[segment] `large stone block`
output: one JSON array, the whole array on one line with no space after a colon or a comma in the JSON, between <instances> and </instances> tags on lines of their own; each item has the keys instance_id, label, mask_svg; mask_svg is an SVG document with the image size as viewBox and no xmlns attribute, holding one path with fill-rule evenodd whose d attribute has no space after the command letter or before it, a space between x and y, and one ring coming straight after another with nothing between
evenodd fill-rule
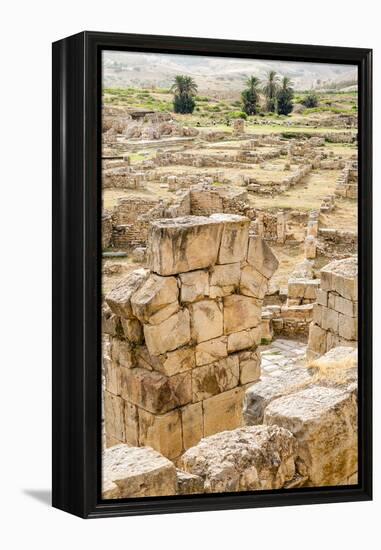
<instances>
[{"instance_id":1,"label":"large stone block","mask_svg":"<svg viewBox=\"0 0 381 550\"><path fill-rule=\"evenodd\" d=\"M216 302L212 300L203 300L190 305L189 308L191 312L191 325L192 337L197 343L221 336L223 333L223 318L222 307Z\"/></svg>"},{"instance_id":2,"label":"large stone block","mask_svg":"<svg viewBox=\"0 0 381 550\"><path fill-rule=\"evenodd\" d=\"M188 309L184 309L179 311L158 325L144 325L144 334L147 348L151 355L160 355L185 345L190 341L190 318Z\"/></svg>"},{"instance_id":3,"label":"large stone block","mask_svg":"<svg viewBox=\"0 0 381 550\"><path fill-rule=\"evenodd\" d=\"M125 440L129 445L138 446L139 444L139 430L138 407L126 401L124 403L124 410L125 432Z\"/></svg>"},{"instance_id":4,"label":"large stone block","mask_svg":"<svg viewBox=\"0 0 381 550\"><path fill-rule=\"evenodd\" d=\"M230 333L227 338L227 348L229 353L246 349L251 348L260 344L261 340L261 330L260 326L252 329L248 329L238 332Z\"/></svg>"},{"instance_id":5,"label":"large stone block","mask_svg":"<svg viewBox=\"0 0 381 550\"><path fill-rule=\"evenodd\" d=\"M108 357L103 357L102 361L103 361L104 372L105 376L105 386L106 390L116 395L120 395L121 389L121 368L118 363L114 362Z\"/></svg>"},{"instance_id":6,"label":"large stone block","mask_svg":"<svg viewBox=\"0 0 381 550\"><path fill-rule=\"evenodd\" d=\"M104 393L104 404L105 426L106 434L115 438L119 441L125 441L126 435L125 426L124 407L125 403L122 398L106 391Z\"/></svg>"},{"instance_id":7,"label":"large stone block","mask_svg":"<svg viewBox=\"0 0 381 550\"><path fill-rule=\"evenodd\" d=\"M358 272L357 257L353 256L342 260L334 260L322 268L321 273L321 286L323 290L335 291L343 297L349 300L356 301L358 300L358 293L357 278Z\"/></svg>"},{"instance_id":8,"label":"large stone block","mask_svg":"<svg viewBox=\"0 0 381 550\"><path fill-rule=\"evenodd\" d=\"M183 443L184 449L187 449L197 444L204 435L203 428L203 413L202 402L191 404L181 408Z\"/></svg>"},{"instance_id":9,"label":"large stone block","mask_svg":"<svg viewBox=\"0 0 381 550\"><path fill-rule=\"evenodd\" d=\"M141 322L146 323L156 324L161 321L165 320L179 309L178 300L178 289L176 277L162 277L152 273L139 289L132 295L131 302L132 309L134 314ZM157 312L163 312L164 309L168 312L158 318Z\"/></svg>"},{"instance_id":10,"label":"large stone block","mask_svg":"<svg viewBox=\"0 0 381 550\"><path fill-rule=\"evenodd\" d=\"M231 355L214 363L193 369L192 374L192 390L193 402L197 402L222 392L232 389L238 385L240 373L238 355Z\"/></svg>"},{"instance_id":11,"label":"large stone block","mask_svg":"<svg viewBox=\"0 0 381 550\"><path fill-rule=\"evenodd\" d=\"M163 413L190 402L192 398L191 389L191 376L190 372L179 373L171 377L165 376L155 371L151 371L137 367L133 369L123 369L122 376L122 387L121 392L124 399L153 413Z\"/></svg>"},{"instance_id":12,"label":"large stone block","mask_svg":"<svg viewBox=\"0 0 381 550\"><path fill-rule=\"evenodd\" d=\"M202 478L193 474L177 469L177 494L182 495L199 494L204 492L204 483Z\"/></svg>"},{"instance_id":13,"label":"large stone block","mask_svg":"<svg viewBox=\"0 0 381 550\"><path fill-rule=\"evenodd\" d=\"M316 487L330 485L339 485L347 483L347 478L357 471L358 467L357 448L358 444L357 425L357 402L354 393L345 391L339 388L321 386L317 385L287 396L272 401L265 410L264 423L268 425L276 425L291 430L298 442L298 461L308 476L308 485Z\"/></svg>"},{"instance_id":14,"label":"large stone block","mask_svg":"<svg viewBox=\"0 0 381 550\"><path fill-rule=\"evenodd\" d=\"M269 246L261 237L250 237L249 240L247 258L248 263L254 267L257 271L267 278L271 278L274 273L277 269L279 264L278 260Z\"/></svg>"},{"instance_id":15,"label":"large stone block","mask_svg":"<svg viewBox=\"0 0 381 550\"><path fill-rule=\"evenodd\" d=\"M117 445L105 450L102 457L103 478L102 483L102 495L104 499L126 498L154 496L164 496L176 494L177 486L177 478L176 469L173 463L149 447L132 447L125 445Z\"/></svg>"},{"instance_id":16,"label":"large stone block","mask_svg":"<svg viewBox=\"0 0 381 550\"><path fill-rule=\"evenodd\" d=\"M179 409L177 409L161 415L156 415L139 408L139 439L140 445L147 445L152 447L168 458L175 459L181 455L183 446L182 439L181 414Z\"/></svg>"},{"instance_id":17,"label":"large stone block","mask_svg":"<svg viewBox=\"0 0 381 550\"><path fill-rule=\"evenodd\" d=\"M232 431L225 431L204 439L196 446L188 450L183 456L181 461L183 470L201 477L204 481L205 492L216 493L256 490L275 489L281 488L289 481L293 479L295 472L295 463L296 443L295 439L289 431L275 426L256 426L236 429Z\"/></svg>"},{"instance_id":18,"label":"large stone block","mask_svg":"<svg viewBox=\"0 0 381 550\"><path fill-rule=\"evenodd\" d=\"M167 353L161 356L156 357L153 363L153 368L168 376L172 376L192 369L195 365L195 352L193 347L183 347Z\"/></svg>"},{"instance_id":19,"label":"large stone block","mask_svg":"<svg viewBox=\"0 0 381 550\"><path fill-rule=\"evenodd\" d=\"M243 385L253 382L257 381L260 377L261 373L261 357L257 349L252 351L243 351L238 354L239 358L240 372L240 384Z\"/></svg>"},{"instance_id":20,"label":"large stone block","mask_svg":"<svg viewBox=\"0 0 381 550\"><path fill-rule=\"evenodd\" d=\"M140 344L144 341L143 329L142 325L138 319L132 319L122 318L121 323L123 331L125 338L130 342L134 344Z\"/></svg>"},{"instance_id":21,"label":"large stone block","mask_svg":"<svg viewBox=\"0 0 381 550\"><path fill-rule=\"evenodd\" d=\"M218 259L218 264L229 264L242 261L246 255L249 232L250 220L246 217L233 214L226 214L218 213L211 216L212 219L223 224L223 228L221 240L221 245L219 250Z\"/></svg>"},{"instance_id":22,"label":"large stone block","mask_svg":"<svg viewBox=\"0 0 381 550\"><path fill-rule=\"evenodd\" d=\"M209 398L203 401L204 419L204 436L208 436L224 430L232 430L242 425L242 404L244 391L242 387L237 387L233 389Z\"/></svg>"},{"instance_id":23,"label":"large stone block","mask_svg":"<svg viewBox=\"0 0 381 550\"><path fill-rule=\"evenodd\" d=\"M209 272L202 270L198 270L180 274L179 276L181 283L181 302L185 303L188 302L193 302L204 298L209 295Z\"/></svg>"},{"instance_id":24,"label":"large stone block","mask_svg":"<svg viewBox=\"0 0 381 550\"><path fill-rule=\"evenodd\" d=\"M339 314L338 326L338 330L339 336L344 338L348 340L357 340L358 336L358 323L357 318L351 317L341 314Z\"/></svg>"},{"instance_id":25,"label":"large stone block","mask_svg":"<svg viewBox=\"0 0 381 550\"><path fill-rule=\"evenodd\" d=\"M324 354L327 350L327 332L317 325L313 323L311 323L309 330L308 346L308 350L310 350L316 354L320 355Z\"/></svg>"},{"instance_id":26,"label":"large stone block","mask_svg":"<svg viewBox=\"0 0 381 550\"><path fill-rule=\"evenodd\" d=\"M197 344L195 352L196 364L198 366L200 366L212 363L227 356L228 354L227 343L228 339L225 335L220 337L205 341Z\"/></svg>"},{"instance_id":27,"label":"large stone block","mask_svg":"<svg viewBox=\"0 0 381 550\"><path fill-rule=\"evenodd\" d=\"M188 216L188 217L169 219L161 219L151 222L148 239L147 266L154 272L160 275L171 275L209 267L217 262L223 226L220 222L211 218L199 216Z\"/></svg>"},{"instance_id":28,"label":"large stone block","mask_svg":"<svg viewBox=\"0 0 381 550\"><path fill-rule=\"evenodd\" d=\"M268 279L251 266L248 265L243 268L241 272L240 287L240 293L247 296L254 297L259 299L263 299L268 289Z\"/></svg>"},{"instance_id":29,"label":"large stone block","mask_svg":"<svg viewBox=\"0 0 381 550\"><path fill-rule=\"evenodd\" d=\"M256 327L260 324L261 318L261 304L257 299L250 297L237 295L226 296L223 300L224 306L224 333L228 334L241 331L247 329Z\"/></svg>"},{"instance_id":30,"label":"large stone block","mask_svg":"<svg viewBox=\"0 0 381 550\"><path fill-rule=\"evenodd\" d=\"M296 392L305 387L313 382L314 378L309 372L307 368L296 368L284 371L277 376L268 376L263 378L259 381L248 388L245 393L243 409L243 415L246 425L252 425L262 424L264 412L268 404L282 396Z\"/></svg>"},{"instance_id":31,"label":"large stone block","mask_svg":"<svg viewBox=\"0 0 381 550\"><path fill-rule=\"evenodd\" d=\"M327 308L323 306L322 305L321 326L324 330L329 330L335 333L339 332L338 331L339 317L339 313L332 309Z\"/></svg>"},{"instance_id":32,"label":"large stone block","mask_svg":"<svg viewBox=\"0 0 381 550\"><path fill-rule=\"evenodd\" d=\"M110 352L112 361L117 363L121 366L125 368L129 368L133 367L134 363L133 349L130 343L125 340L121 340L118 338L112 338L110 345Z\"/></svg>"},{"instance_id":33,"label":"large stone block","mask_svg":"<svg viewBox=\"0 0 381 550\"><path fill-rule=\"evenodd\" d=\"M210 286L230 287L228 286L238 287L240 279L241 271L241 267L240 263L231 263L233 264L216 265L212 270L210 278Z\"/></svg>"},{"instance_id":34,"label":"large stone block","mask_svg":"<svg viewBox=\"0 0 381 550\"><path fill-rule=\"evenodd\" d=\"M149 276L149 271L146 269L138 269L131 273L124 279L111 291L107 294L105 299L111 310L118 316L126 318L133 318L134 316L131 305L131 301L132 295L136 292Z\"/></svg>"}]
</instances>

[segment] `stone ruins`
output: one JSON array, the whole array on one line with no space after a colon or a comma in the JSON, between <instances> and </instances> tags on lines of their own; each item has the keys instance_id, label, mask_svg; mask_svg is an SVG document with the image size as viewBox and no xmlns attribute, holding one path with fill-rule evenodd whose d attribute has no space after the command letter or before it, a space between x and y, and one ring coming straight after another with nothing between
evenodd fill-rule
<instances>
[{"instance_id":1,"label":"stone ruins","mask_svg":"<svg viewBox=\"0 0 381 550\"><path fill-rule=\"evenodd\" d=\"M266 241L250 232L250 219L232 213L157 219L151 222L148 237L147 267L133 271L107 294L104 315L105 419L104 498L283 488L316 485L355 483L357 467L357 409L356 396L357 356L355 348L357 337L357 263L355 257L332 262L322 269L320 281L312 277L312 263L306 260L293 273L288 284L288 303L271 320L302 319L298 311L313 311L313 318L304 321L302 330L309 332L307 353L316 360L307 366L298 364L270 375L262 367L258 347L263 340L263 301L279 263Z\"/></svg>"},{"instance_id":2,"label":"stone ruins","mask_svg":"<svg viewBox=\"0 0 381 550\"><path fill-rule=\"evenodd\" d=\"M110 335L106 379L105 405L106 415L106 437L109 443L123 442L133 445L149 445L168 458L176 459L206 436L242 425L242 395L247 385L260 377L260 359L257 348L261 340L261 319L262 301L270 279L279 264L265 241L249 234L249 219L238 215L214 214L209 217L196 216L161 220L152 223L149 236L148 269L136 270L105 297L110 310L105 331Z\"/></svg>"},{"instance_id":3,"label":"stone ruins","mask_svg":"<svg viewBox=\"0 0 381 550\"><path fill-rule=\"evenodd\" d=\"M105 105L103 117L103 200L102 211L103 284L102 321L103 355L103 495L105 499L245 491L357 484L357 346L358 332L357 202L358 184L356 114L330 113L324 109L303 118L301 105L296 117L238 118L215 125L208 118L189 127L189 117L141 108Z\"/></svg>"}]
</instances>

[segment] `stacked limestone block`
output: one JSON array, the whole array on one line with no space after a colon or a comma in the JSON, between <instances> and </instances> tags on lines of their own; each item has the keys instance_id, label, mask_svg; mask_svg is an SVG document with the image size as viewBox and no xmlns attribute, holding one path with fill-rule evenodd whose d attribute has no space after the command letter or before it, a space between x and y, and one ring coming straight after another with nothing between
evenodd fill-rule
<instances>
[{"instance_id":1,"label":"stacked limestone block","mask_svg":"<svg viewBox=\"0 0 381 550\"><path fill-rule=\"evenodd\" d=\"M357 346L358 334L358 287L357 276L358 272L357 255L346 259L332 261L321 270L321 287L317 293L317 301L313 309L313 321L310 326L307 355L311 358L317 357L337 346Z\"/></svg>"},{"instance_id":2,"label":"stacked limestone block","mask_svg":"<svg viewBox=\"0 0 381 550\"><path fill-rule=\"evenodd\" d=\"M249 219L238 215L216 214L209 217L190 216L181 218L155 220L150 227L147 258L148 269L136 270L105 297L110 309L103 327L110 338L110 353L105 358L105 413L106 447L122 441L135 446L149 445L170 459L175 459L205 436L240 426L242 422L242 403L245 387L260 377L260 357L256 347L260 341L261 308L268 281L279 264L267 244L257 237L249 237Z\"/></svg>"}]
</instances>

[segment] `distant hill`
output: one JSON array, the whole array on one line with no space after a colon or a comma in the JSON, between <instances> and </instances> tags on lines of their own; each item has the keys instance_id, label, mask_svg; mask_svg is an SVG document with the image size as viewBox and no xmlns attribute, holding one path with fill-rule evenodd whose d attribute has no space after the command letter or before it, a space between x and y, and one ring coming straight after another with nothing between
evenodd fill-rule
<instances>
[{"instance_id":1,"label":"distant hill","mask_svg":"<svg viewBox=\"0 0 381 550\"><path fill-rule=\"evenodd\" d=\"M308 63L209 57L143 53L115 52L104 52L104 87L112 87L167 88L171 85L176 74L186 74L193 77L197 82L200 92L213 91L239 92L248 76L255 75L263 79L268 71L274 70L281 76L290 76L297 90L304 90L312 88L328 90L333 89L337 91L350 87L356 89L357 83L357 67L349 65L335 65L319 63Z\"/></svg>"}]
</instances>

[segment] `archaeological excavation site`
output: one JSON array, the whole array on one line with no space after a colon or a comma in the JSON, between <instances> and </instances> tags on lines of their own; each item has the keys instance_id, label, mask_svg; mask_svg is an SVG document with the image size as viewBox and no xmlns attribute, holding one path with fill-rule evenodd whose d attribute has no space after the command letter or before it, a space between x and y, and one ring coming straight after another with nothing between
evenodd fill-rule
<instances>
[{"instance_id":1,"label":"archaeological excavation site","mask_svg":"<svg viewBox=\"0 0 381 550\"><path fill-rule=\"evenodd\" d=\"M249 68L249 59L229 68L229 59L212 71L212 64L175 66L166 54L155 55L155 66L126 52L109 52L104 60L102 123L102 387L103 499L112 499L356 485L358 468L357 401L358 280L357 251L357 80L349 71L313 74L309 65L293 73L282 68L273 78L275 95L271 96L271 78L260 64Z\"/></svg>"}]
</instances>

